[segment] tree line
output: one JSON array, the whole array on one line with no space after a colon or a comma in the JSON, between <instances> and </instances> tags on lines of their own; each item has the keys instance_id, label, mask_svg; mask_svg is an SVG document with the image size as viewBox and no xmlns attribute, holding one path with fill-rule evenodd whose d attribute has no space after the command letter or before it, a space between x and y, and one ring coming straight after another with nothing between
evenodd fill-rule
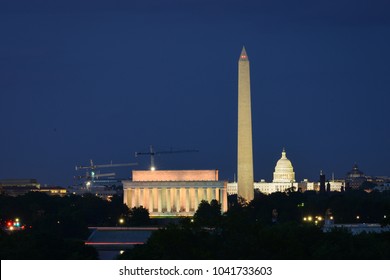
<instances>
[{"instance_id":1,"label":"tree line","mask_svg":"<svg viewBox=\"0 0 390 280\"><path fill-rule=\"evenodd\" d=\"M353 191L341 193L337 192L321 194L309 191L302 193L297 192L275 193L268 195L256 192L254 200L247 204L239 204L235 196L229 196L229 210L225 213L221 213L221 205L215 200L210 202L202 201L193 217L172 219L173 223L154 233L145 245L137 246L125 252L121 257L127 259L305 259L390 259L390 233L351 235L348 231L339 230L328 233L321 232L321 224L304 221L307 216L324 216L327 211L331 211L335 223L356 223L356 222L389 224L390 212L390 192L375 192ZM29 193L23 196L13 197L0 195L0 221L3 229L0 234L0 259L97 259L97 253L93 248L83 244L90 234L88 226L143 226L157 223L158 219L150 219L148 211L141 207L130 209L123 203L122 197L114 197L110 202L91 195L58 197L40 193ZM11 233L4 230L7 220L19 218L25 229Z\"/></svg>"},{"instance_id":2,"label":"tree line","mask_svg":"<svg viewBox=\"0 0 390 280\"><path fill-rule=\"evenodd\" d=\"M136 246L118 257L122 259L301 259L318 259L322 260L333 259L390 259L390 232L379 233L364 233L353 236L349 231L342 229L336 229L330 232L323 232L321 227L323 223L305 222L303 217L310 216L325 216L325 212L331 208L336 223L356 223L356 216L358 212L360 222L378 222L387 225L390 211L390 193L368 193L361 191L352 192L319 194L314 192L306 192L274 193L270 195L256 194L254 200L247 204L237 203L237 197L229 197L229 210L223 215L220 211L221 207L216 200L210 202L202 201L197 211L192 219L183 219L179 224L173 224L154 233L146 244Z\"/></svg>"}]
</instances>

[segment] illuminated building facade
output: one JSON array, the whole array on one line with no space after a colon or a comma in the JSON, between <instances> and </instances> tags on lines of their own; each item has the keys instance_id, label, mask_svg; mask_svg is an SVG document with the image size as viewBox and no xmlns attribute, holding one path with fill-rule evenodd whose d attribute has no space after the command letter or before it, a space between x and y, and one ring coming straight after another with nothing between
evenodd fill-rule
<instances>
[{"instance_id":1,"label":"illuminated building facade","mask_svg":"<svg viewBox=\"0 0 390 280\"><path fill-rule=\"evenodd\" d=\"M281 158L277 161L273 175L273 182L266 182L264 179L259 182L254 182L254 188L265 194L268 194L276 192L295 191L319 191L320 187L319 182L309 182L306 178L301 182L296 182L295 177L295 173L291 161L287 158L285 149L283 149ZM341 191L345 184L343 180L333 180L327 182L330 186L330 191ZM228 194L237 194L237 182L232 182L227 184L227 190Z\"/></svg>"},{"instance_id":2,"label":"illuminated building facade","mask_svg":"<svg viewBox=\"0 0 390 280\"><path fill-rule=\"evenodd\" d=\"M218 170L157 170L153 171L147 170L132 170L132 180L123 180L124 203L130 208L142 206L148 210L151 216L192 216L196 211L200 202L204 200L209 202L215 198L221 205L221 209L223 212L227 211L227 183L223 181L218 181Z\"/></svg>"},{"instance_id":3,"label":"illuminated building facade","mask_svg":"<svg viewBox=\"0 0 390 280\"><path fill-rule=\"evenodd\" d=\"M277 161L273 175L273 181L270 183L263 180L254 184L254 188L264 193L283 192L287 190L291 190L298 191L298 184L295 180L295 173L291 161L287 158L285 149L283 149L281 158Z\"/></svg>"}]
</instances>

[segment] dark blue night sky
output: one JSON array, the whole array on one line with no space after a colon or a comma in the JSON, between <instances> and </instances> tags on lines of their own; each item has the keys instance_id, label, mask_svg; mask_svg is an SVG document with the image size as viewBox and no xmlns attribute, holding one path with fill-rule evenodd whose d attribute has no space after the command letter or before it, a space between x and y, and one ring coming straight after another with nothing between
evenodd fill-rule
<instances>
[{"instance_id":1,"label":"dark blue night sky","mask_svg":"<svg viewBox=\"0 0 390 280\"><path fill-rule=\"evenodd\" d=\"M272 172L284 146L294 166L298 181L304 178L317 180L321 169L328 176L343 177L355 162L367 175L390 175L390 113L390 2L370 0L304 1L275 0L232 1L170 0L112 1L62 1L0 0L0 178L37 178L42 184L73 185L74 165L87 165L91 158L98 164L108 163L139 162L138 170L149 167L149 157L134 158L134 152L147 151L152 144L156 151L174 149L198 149L199 153L188 153L165 155L155 158L158 169L220 169L220 179L232 180L236 169L237 91L237 64L241 49L245 45L251 64L253 131L255 179L272 179ZM129 167L115 170L122 177L130 177Z\"/></svg>"}]
</instances>

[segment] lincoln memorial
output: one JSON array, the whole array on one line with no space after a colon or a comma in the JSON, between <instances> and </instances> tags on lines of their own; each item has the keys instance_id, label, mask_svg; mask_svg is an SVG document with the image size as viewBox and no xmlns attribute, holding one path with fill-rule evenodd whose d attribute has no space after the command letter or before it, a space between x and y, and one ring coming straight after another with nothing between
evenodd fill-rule
<instances>
[{"instance_id":1,"label":"lincoln memorial","mask_svg":"<svg viewBox=\"0 0 390 280\"><path fill-rule=\"evenodd\" d=\"M218 181L218 170L132 170L132 180L123 180L124 198L124 203L130 208L142 206L148 210L151 216L192 216L196 211L200 202L204 200L209 202L215 198L221 205L221 209L223 212L227 211L227 183L223 181Z\"/></svg>"}]
</instances>

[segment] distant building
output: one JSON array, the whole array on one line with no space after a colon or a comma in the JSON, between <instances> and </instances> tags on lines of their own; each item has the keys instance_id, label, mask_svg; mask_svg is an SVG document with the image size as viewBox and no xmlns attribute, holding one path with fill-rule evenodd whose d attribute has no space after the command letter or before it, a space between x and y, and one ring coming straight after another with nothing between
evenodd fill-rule
<instances>
[{"instance_id":1,"label":"distant building","mask_svg":"<svg viewBox=\"0 0 390 280\"><path fill-rule=\"evenodd\" d=\"M367 181L370 182L371 182L377 185L380 185L384 183L390 183L390 177L388 176L366 176Z\"/></svg>"},{"instance_id":2,"label":"distant building","mask_svg":"<svg viewBox=\"0 0 390 280\"><path fill-rule=\"evenodd\" d=\"M283 149L281 158L277 161L273 175L273 182L266 182L264 179L259 182L254 182L254 188L265 194L268 194L276 192L295 191L320 191L320 182L311 182L305 179L301 182L296 182L295 177L295 173L291 161L287 158L285 149ZM346 183L342 180L333 180L326 182L326 184L329 183L330 191L341 191ZM237 182L231 182L227 184L227 191L229 195L233 194L237 194ZM322 175L324 181L325 179L325 175Z\"/></svg>"},{"instance_id":3,"label":"distant building","mask_svg":"<svg viewBox=\"0 0 390 280\"><path fill-rule=\"evenodd\" d=\"M215 198L221 204L223 212L227 211L227 201L226 182L218 180L218 170L157 170L153 171L149 170L132 170L132 180L123 180L124 203L130 208L142 206L148 210L151 216L192 216L196 211L200 202L204 200L209 202Z\"/></svg>"},{"instance_id":4,"label":"distant building","mask_svg":"<svg viewBox=\"0 0 390 280\"><path fill-rule=\"evenodd\" d=\"M385 191L390 191L390 183L383 183L373 188L374 191L384 192Z\"/></svg>"},{"instance_id":5,"label":"distant building","mask_svg":"<svg viewBox=\"0 0 390 280\"><path fill-rule=\"evenodd\" d=\"M114 195L122 196L123 192L123 183L118 179L114 179L108 178L106 179L98 179L88 180L84 181L81 185L79 185L68 187L68 191L70 194L79 195L91 194L106 200L110 201Z\"/></svg>"},{"instance_id":6,"label":"distant building","mask_svg":"<svg viewBox=\"0 0 390 280\"><path fill-rule=\"evenodd\" d=\"M367 233L376 233L389 232L390 230L390 226L383 226L379 224L375 223L370 224L364 223L358 223L354 224L327 224L322 227L323 232L330 232L335 229L345 229L352 233L354 235L360 234L364 232Z\"/></svg>"},{"instance_id":7,"label":"distant building","mask_svg":"<svg viewBox=\"0 0 390 280\"><path fill-rule=\"evenodd\" d=\"M254 183L254 188L259 190L259 191L267 194L275 192L283 192L289 190L294 191L298 191L298 184L295 179L295 173L291 161L287 158L285 149L283 148L281 158L277 161L273 175L273 181L268 183L263 180Z\"/></svg>"},{"instance_id":8,"label":"distant building","mask_svg":"<svg viewBox=\"0 0 390 280\"><path fill-rule=\"evenodd\" d=\"M277 161L273 175L273 182L267 182L263 180L254 183L254 189L258 189L261 193L269 194L275 192L283 192L287 190L293 190L298 191L298 184L295 180L295 173L291 161L287 158L285 149L283 149L281 158ZM237 194L237 182L232 183L228 183L228 194Z\"/></svg>"},{"instance_id":9,"label":"distant building","mask_svg":"<svg viewBox=\"0 0 390 280\"><path fill-rule=\"evenodd\" d=\"M85 244L94 247L97 251L99 255L99 259L107 260L111 260L117 257L127 249L132 248L136 245L140 245L145 243L154 231L159 229L155 227L90 227L91 233Z\"/></svg>"},{"instance_id":10,"label":"distant building","mask_svg":"<svg viewBox=\"0 0 390 280\"><path fill-rule=\"evenodd\" d=\"M33 190L31 191L45 193L49 195L54 195L63 196L67 195L67 189L63 187L53 186L41 186L41 187L35 190Z\"/></svg>"},{"instance_id":11,"label":"distant building","mask_svg":"<svg viewBox=\"0 0 390 280\"><path fill-rule=\"evenodd\" d=\"M357 164L355 163L353 166L352 170L347 173L345 178L346 186L347 189L358 189L363 183L367 181L367 179L364 173L360 170L359 169Z\"/></svg>"},{"instance_id":12,"label":"distant building","mask_svg":"<svg viewBox=\"0 0 390 280\"><path fill-rule=\"evenodd\" d=\"M31 191L35 191L39 190L40 186L36 179L3 179L1 180L0 181L0 193L12 196L16 196L23 195Z\"/></svg>"},{"instance_id":13,"label":"distant building","mask_svg":"<svg viewBox=\"0 0 390 280\"><path fill-rule=\"evenodd\" d=\"M43 186L35 179L7 179L5 180L0 180L0 193L12 196L16 196L23 195L29 192L40 192L45 193L49 195L58 195L63 196L67 194L66 188L55 186Z\"/></svg>"}]
</instances>

